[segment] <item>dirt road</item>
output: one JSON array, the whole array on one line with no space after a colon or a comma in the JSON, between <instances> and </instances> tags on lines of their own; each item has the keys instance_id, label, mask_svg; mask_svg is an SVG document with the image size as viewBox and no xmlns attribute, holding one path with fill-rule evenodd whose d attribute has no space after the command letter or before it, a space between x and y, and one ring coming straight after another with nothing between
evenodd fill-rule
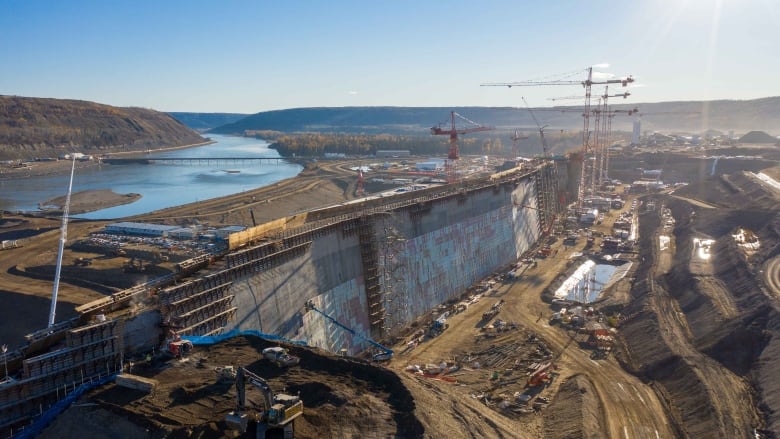
<instances>
[{"instance_id":1,"label":"dirt road","mask_svg":"<svg viewBox=\"0 0 780 439\"><path fill-rule=\"evenodd\" d=\"M604 437L619 438L664 438L675 437L674 430L668 423L664 407L653 388L625 371L615 359L595 360L590 357L591 351L581 350L577 343L571 343L573 335L560 327L548 325L550 306L541 300L541 292L555 276L564 270L574 249L568 251L562 246L555 246L558 255L539 261L537 268L529 266L518 281L500 286L493 295L485 297L466 311L449 319L450 328L438 337L422 344L405 356L399 356L392 366L401 373L401 369L408 364L436 363L447 358L463 344L465 339L469 339L479 332L478 326L483 312L487 311L496 300L503 299L505 303L500 314L504 319L518 323L543 339L558 357L557 362L561 374L544 394L552 397L557 391L559 384L571 376L578 375L586 377L593 385L601 405L582 409L595 412L605 426ZM505 418L504 422L522 426L522 431L531 431L530 437L542 437L543 425L540 417L516 420ZM452 393L463 392L456 387L437 385L439 391L443 388Z\"/></svg>"}]
</instances>

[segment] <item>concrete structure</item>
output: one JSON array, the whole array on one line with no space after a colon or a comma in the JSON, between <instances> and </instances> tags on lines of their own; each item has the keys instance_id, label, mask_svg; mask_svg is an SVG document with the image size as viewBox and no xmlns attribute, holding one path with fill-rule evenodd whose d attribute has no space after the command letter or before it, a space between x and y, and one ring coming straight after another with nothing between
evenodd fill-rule
<instances>
[{"instance_id":1,"label":"concrete structure","mask_svg":"<svg viewBox=\"0 0 780 439\"><path fill-rule=\"evenodd\" d=\"M235 225L233 226L226 226L216 230L215 233L218 238L223 239L227 239L230 234L242 231L247 228L243 226Z\"/></svg>"},{"instance_id":2,"label":"concrete structure","mask_svg":"<svg viewBox=\"0 0 780 439\"><path fill-rule=\"evenodd\" d=\"M416 170L421 171L440 171L444 170L445 166L445 160L428 160L430 161L420 162L415 164Z\"/></svg>"},{"instance_id":3,"label":"concrete structure","mask_svg":"<svg viewBox=\"0 0 780 439\"><path fill-rule=\"evenodd\" d=\"M406 157L410 157L411 155L409 150L377 150L376 155L377 158L393 158Z\"/></svg>"},{"instance_id":4,"label":"concrete structure","mask_svg":"<svg viewBox=\"0 0 780 439\"><path fill-rule=\"evenodd\" d=\"M636 145L640 144L641 124L641 120L637 118L633 121L633 125L632 136L631 144Z\"/></svg>"},{"instance_id":5,"label":"concrete structure","mask_svg":"<svg viewBox=\"0 0 780 439\"><path fill-rule=\"evenodd\" d=\"M108 233L124 234L148 236L166 236L168 232L178 229L181 227L167 225L143 223L131 222L120 222L110 224L105 227L105 232Z\"/></svg>"},{"instance_id":6,"label":"concrete structure","mask_svg":"<svg viewBox=\"0 0 780 439\"><path fill-rule=\"evenodd\" d=\"M496 271L514 262L540 238L544 213L537 199L544 173L553 172L550 163L531 170L514 169L485 178L325 208L277 220L229 235L229 253L200 256L178 264L176 273L75 308L81 316L28 336L31 345L9 354L9 366L25 364L22 381L0 387L0 429L22 424L59 397L58 388L75 385L77 368L86 365L91 372L78 380L117 372L122 357L158 348L170 329L182 335L213 335L233 329L249 329L297 340L335 352L345 349L352 355L368 348L363 339L357 338L304 306L310 299L316 307L357 332L377 340L395 335L406 325ZM148 224L117 223L113 230L156 230ZM47 347L65 338L68 349L46 353ZM57 365L36 369L31 366L47 362Z\"/></svg>"}]
</instances>

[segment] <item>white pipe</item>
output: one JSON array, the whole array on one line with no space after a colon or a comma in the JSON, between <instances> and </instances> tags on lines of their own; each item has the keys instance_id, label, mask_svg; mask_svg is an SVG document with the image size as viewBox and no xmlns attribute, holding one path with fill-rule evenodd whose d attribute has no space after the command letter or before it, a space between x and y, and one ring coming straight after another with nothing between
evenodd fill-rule
<instances>
[{"instance_id":1,"label":"white pipe","mask_svg":"<svg viewBox=\"0 0 780 439\"><path fill-rule=\"evenodd\" d=\"M63 251L64 251L64 246L67 239L67 228L69 208L71 197L73 180L75 165L75 155L73 158L69 184L62 216L61 233L58 250L55 276L48 324L48 328L50 328L54 325L56 313L56 307L61 271Z\"/></svg>"}]
</instances>

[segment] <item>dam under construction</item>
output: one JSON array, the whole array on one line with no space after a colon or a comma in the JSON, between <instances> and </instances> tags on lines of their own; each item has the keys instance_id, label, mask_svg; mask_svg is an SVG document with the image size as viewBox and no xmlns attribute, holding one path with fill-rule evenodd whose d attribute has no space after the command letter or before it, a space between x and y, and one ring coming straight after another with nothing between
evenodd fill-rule
<instances>
[{"instance_id":1,"label":"dam under construction","mask_svg":"<svg viewBox=\"0 0 780 439\"><path fill-rule=\"evenodd\" d=\"M355 356L371 347L365 339L388 340L398 335L419 318L429 315L437 306L460 296L471 286L521 258L538 241L552 221L549 208L556 195L546 189L557 165L553 161L450 184L386 197L372 197L285 217L229 235L229 251L204 255L177 264L177 272L77 307L77 317L27 335L27 345L6 355L7 365L22 377L0 387L0 426L7 430L20 427L86 383L97 383L122 371L127 359L160 349L171 336L213 336L235 331L251 331ZM346 330L323 317L322 312L353 331ZM563 174L557 183L563 187L567 178ZM321 313L310 311L309 303Z\"/></svg>"}]
</instances>

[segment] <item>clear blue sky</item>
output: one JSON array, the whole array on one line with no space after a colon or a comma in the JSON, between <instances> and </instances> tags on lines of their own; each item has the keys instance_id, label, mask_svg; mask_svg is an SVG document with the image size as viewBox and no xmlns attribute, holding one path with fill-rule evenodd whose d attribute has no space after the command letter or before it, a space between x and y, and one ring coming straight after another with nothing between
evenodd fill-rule
<instances>
[{"instance_id":1,"label":"clear blue sky","mask_svg":"<svg viewBox=\"0 0 780 439\"><path fill-rule=\"evenodd\" d=\"M137 106L169 111L252 113L265 110L317 106L522 106L521 95L533 106L553 105L547 98L581 93L581 86L528 88L480 87L480 83L528 80L582 70L574 79L583 79L586 66L609 62L603 72L618 76L635 75L638 85L627 103L675 100L746 99L780 95L780 30L780 0L765 0L491 1L337 1L207 1L193 0L79 1L0 0L0 94L82 99L120 106Z\"/></svg>"}]
</instances>

